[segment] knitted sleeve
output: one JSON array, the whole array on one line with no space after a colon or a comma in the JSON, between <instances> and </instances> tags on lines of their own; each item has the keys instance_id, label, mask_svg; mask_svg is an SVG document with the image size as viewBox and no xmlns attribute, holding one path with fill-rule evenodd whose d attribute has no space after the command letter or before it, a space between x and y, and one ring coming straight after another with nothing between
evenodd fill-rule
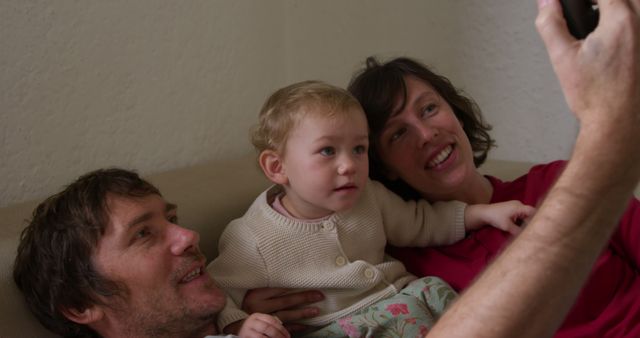
<instances>
[{"instance_id":1,"label":"knitted sleeve","mask_svg":"<svg viewBox=\"0 0 640 338\"><path fill-rule=\"evenodd\" d=\"M223 331L226 326L240 320L246 319L249 315L245 312L240 309L231 297L227 296L227 300L225 306L219 314L218 312L217 321L217 326L219 331Z\"/></svg>"},{"instance_id":2,"label":"knitted sleeve","mask_svg":"<svg viewBox=\"0 0 640 338\"><path fill-rule=\"evenodd\" d=\"M231 222L225 229L219 240L219 256L208 265L207 270L218 286L226 292L232 302L228 303L224 310L218 315L218 326L221 330L226 326L238 320L245 318L249 315L240 310L237 305L241 304L247 291L254 288L269 286L269 281L267 271L254 235L249 226L244 223L244 217Z\"/></svg>"},{"instance_id":3,"label":"knitted sleeve","mask_svg":"<svg viewBox=\"0 0 640 338\"><path fill-rule=\"evenodd\" d=\"M464 212L466 204L456 201L429 204L426 200L410 201L405 201L400 197L387 189L380 182L372 181L368 186L373 194L382 217L388 244L401 247L412 246L430 246L451 244L463 238L465 234L464 221Z\"/></svg>"}]
</instances>

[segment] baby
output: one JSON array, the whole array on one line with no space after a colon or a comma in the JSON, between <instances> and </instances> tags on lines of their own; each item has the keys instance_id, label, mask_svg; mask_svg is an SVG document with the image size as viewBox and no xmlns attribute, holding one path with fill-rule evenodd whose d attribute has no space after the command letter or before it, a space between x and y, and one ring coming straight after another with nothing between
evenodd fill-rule
<instances>
[{"instance_id":1,"label":"baby","mask_svg":"<svg viewBox=\"0 0 640 338\"><path fill-rule=\"evenodd\" d=\"M219 256L208 266L208 271L232 299L218 318L218 325L227 333L234 333L248 315L238 308L247 290L262 287L289 288L293 291L320 289L326 298L315 305L321 310L319 316L300 322L314 328L307 336L378 336L384 332L406 336L424 335L455 296L455 292L443 281L436 277L417 278L407 272L401 263L385 255L385 245L406 246L448 245L462 239L467 231L489 224L516 234L520 229L513 221L531 216L533 209L516 201L487 205L466 205L458 201L430 204L425 201L405 201L377 182L368 180L368 130L366 118L359 103L345 90L318 81L308 81L291 85L276 91L264 104L251 140L259 153L259 164L267 178L275 184L257 198L243 217L232 221L225 230L219 241Z\"/></svg>"}]
</instances>

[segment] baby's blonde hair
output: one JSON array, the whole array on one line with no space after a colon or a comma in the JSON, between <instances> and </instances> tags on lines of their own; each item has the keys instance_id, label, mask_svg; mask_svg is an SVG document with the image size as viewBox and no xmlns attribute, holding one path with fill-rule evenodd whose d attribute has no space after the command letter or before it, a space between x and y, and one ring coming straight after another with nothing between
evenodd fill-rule
<instances>
[{"instance_id":1,"label":"baby's blonde hair","mask_svg":"<svg viewBox=\"0 0 640 338\"><path fill-rule=\"evenodd\" d=\"M251 135L251 141L258 153L266 150L283 151L289 134L293 128L306 114L313 113L329 117L333 117L348 113L352 108L362 109L358 101L347 90L319 81L303 81L282 88L273 93L265 102L260 112L258 124L253 129Z\"/></svg>"}]
</instances>

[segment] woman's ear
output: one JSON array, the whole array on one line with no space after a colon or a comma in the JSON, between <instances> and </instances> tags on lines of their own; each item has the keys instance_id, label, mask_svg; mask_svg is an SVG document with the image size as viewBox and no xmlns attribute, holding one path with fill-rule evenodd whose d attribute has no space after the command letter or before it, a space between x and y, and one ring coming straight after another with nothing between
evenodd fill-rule
<instances>
[{"instance_id":1,"label":"woman's ear","mask_svg":"<svg viewBox=\"0 0 640 338\"><path fill-rule=\"evenodd\" d=\"M273 150L268 149L261 152L259 156L259 164L263 171L266 177L273 182L280 185L284 185L288 183L288 180L283 163L283 159L280 154Z\"/></svg>"},{"instance_id":2,"label":"woman's ear","mask_svg":"<svg viewBox=\"0 0 640 338\"><path fill-rule=\"evenodd\" d=\"M384 177L390 181L395 181L399 179L399 175L395 173L395 171L389 169L385 167L386 168L383 168L381 173L385 176Z\"/></svg>"},{"instance_id":3,"label":"woman's ear","mask_svg":"<svg viewBox=\"0 0 640 338\"><path fill-rule=\"evenodd\" d=\"M104 313L101 307L97 305L93 305L81 310L74 308L65 308L61 310L62 314L69 320L82 325L87 325L95 323L103 318Z\"/></svg>"}]
</instances>

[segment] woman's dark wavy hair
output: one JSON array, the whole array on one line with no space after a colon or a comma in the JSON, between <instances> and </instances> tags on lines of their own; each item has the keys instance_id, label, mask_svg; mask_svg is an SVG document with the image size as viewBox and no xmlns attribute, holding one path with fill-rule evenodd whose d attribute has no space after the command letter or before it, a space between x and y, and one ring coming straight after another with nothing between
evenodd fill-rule
<instances>
[{"instance_id":1,"label":"woman's dark wavy hair","mask_svg":"<svg viewBox=\"0 0 640 338\"><path fill-rule=\"evenodd\" d=\"M120 169L102 169L83 175L59 193L50 197L40 204L34 211L32 219L26 228L22 231L13 270L14 281L23 295L29 308L46 328L65 337L98 337L98 335L86 326L68 320L62 312L66 309L76 309L81 311L94 304L102 304L100 297L121 296L127 292L126 287L104 277L93 266L91 257L109 222L109 212L107 202L107 194L136 198L160 193L154 186L142 179L135 173Z\"/></svg>"},{"instance_id":2,"label":"woman's dark wavy hair","mask_svg":"<svg viewBox=\"0 0 640 338\"><path fill-rule=\"evenodd\" d=\"M428 67L413 59L402 57L391 60L385 63L381 63L374 57L367 57L365 67L354 75L349 85L348 89L360 102L366 114L370 130L370 178L380 181L393 191L407 199L421 198L417 191L400 179L394 181L388 180L385 174L386 167L378 155L378 144L381 131L390 117L405 107L407 96L407 90L404 77L410 75L422 80L431 85L447 102L452 108L457 118L462 122L464 131L469 139L474 155L474 162L477 168L484 162L490 149L496 144L488 132L492 127L483 120L480 108L472 99L464 95L462 91L453 86L446 77L436 74ZM393 110L397 105L396 101L398 97L403 98L399 109Z\"/></svg>"}]
</instances>

